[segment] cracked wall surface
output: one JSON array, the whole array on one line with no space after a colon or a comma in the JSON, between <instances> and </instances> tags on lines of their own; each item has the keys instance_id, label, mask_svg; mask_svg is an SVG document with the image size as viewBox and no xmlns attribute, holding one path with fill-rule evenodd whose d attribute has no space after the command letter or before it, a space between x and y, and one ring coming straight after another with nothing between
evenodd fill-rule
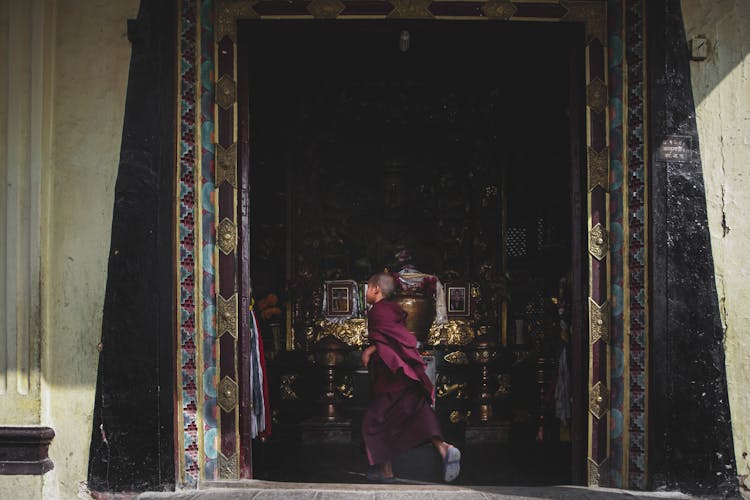
<instances>
[{"instance_id":1,"label":"cracked wall surface","mask_svg":"<svg viewBox=\"0 0 750 500\"><path fill-rule=\"evenodd\" d=\"M709 46L708 59L691 62L691 74L705 183L709 221L718 295L725 335L726 369L738 475L750 474L750 373L750 242L750 109L750 38L746 31L750 21L750 3L746 0L681 0L688 41L698 36L706 36Z\"/></svg>"}]
</instances>

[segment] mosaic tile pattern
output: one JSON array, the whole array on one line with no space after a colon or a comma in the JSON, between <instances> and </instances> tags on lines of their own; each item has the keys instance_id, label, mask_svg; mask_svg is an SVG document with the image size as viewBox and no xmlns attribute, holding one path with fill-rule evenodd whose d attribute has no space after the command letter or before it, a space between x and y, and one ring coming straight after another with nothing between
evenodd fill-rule
<instances>
[{"instance_id":1,"label":"mosaic tile pattern","mask_svg":"<svg viewBox=\"0 0 750 500\"><path fill-rule=\"evenodd\" d=\"M627 486L632 489L644 489L647 485L647 447L646 443L647 389L647 288L646 277L647 253L646 226L647 216L645 204L646 196L645 101L645 81L644 4L643 0L629 0L626 4L626 57L628 86L627 91L627 149L628 173L627 177L629 238L628 265L630 294L629 301L630 314L629 337L629 390L630 394L629 417L629 474Z\"/></svg>"},{"instance_id":2,"label":"mosaic tile pattern","mask_svg":"<svg viewBox=\"0 0 750 500\"><path fill-rule=\"evenodd\" d=\"M198 412L197 387L195 277L196 266L195 257L195 215L196 201L195 196L196 138L196 4L189 0L181 0L179 40L180 48L178 69L179 73L179 157L178 161L179 233L179 286L180 306L178 320L179 367L181 384L179 398L181 407L182 439L178 439L176 445L182 447L179 459L182 468L177 481L192 488L197 485L200 467L198 453Z\"/></svg>"}]
</instances>

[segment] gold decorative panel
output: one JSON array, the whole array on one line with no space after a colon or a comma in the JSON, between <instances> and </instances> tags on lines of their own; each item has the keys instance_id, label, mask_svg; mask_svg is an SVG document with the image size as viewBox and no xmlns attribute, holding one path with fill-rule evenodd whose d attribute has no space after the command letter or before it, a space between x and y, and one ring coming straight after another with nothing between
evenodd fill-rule
<instances>
[{"instance_id":1,"label":"gold decorative panel","mask_svg":"<svg viewBox=\"0 0 750 500\"><path fill-rule=\"evenodd\" d=\"M484 4L481 9L485 16L491 19L506 20L511 18L515 13L517 9L510 0L490 0Z\"/></svg>"},{"instance_id":2,"label":"gold decorative panel","mask_svg":"<svg viewBox=\"0 0 750 500\"><path fill-rule=\"evenodd\" d=\"M600 380L590 389L589 396L589 410L597 419L601 419L606 414L609 409L610 399L608 388Z\"/></svg>"},{"instance_id":3,"label":"gold decorative panel","mask_svg":"<svg viewBox=\"0 0 750 500\"><path fill-rule=\"evenodd\" d=\"M226 375L220 382L218 387L217 402L224 412L231 412L236 408L238 399L238 386L236 382Z\"/></svg>"},{"instance_id":4,"label":"gold decorative panel","mask_svg":"<svg viewBox=\"0 0 750 500\"><path fill-rule=\"evenodd\" d=\"M427 344L431 346L446 345L466 345L472 342L475 338L475 334L474 330L468 322L464 320L450 320L445 323L433 323L429 331Z\"/></svg>"},{"instance_id":5,"label":"gold decorative panel","mask_svg":"<svg viewBox=\"0 0 750 500\"><path fill-rule=\"evenodd\" d=\"M426 18L434 18L433 14L428 10L432 0L390 0L394 7L394 8L389 17L398 18L407 18L411 19Z\"/></svg>"},{"instance_id":6,"label":"gold decorative panel","mask_svg":"<svg viewBox=\"0 0 750 500\"><path fill-rule=\"evenodd\" d=\"M236 174L237 168L237 147L236 142L227 148L223 148L218 142L215 146L216 150L216 162L215 187L219 186L225 181L229 182L233 187L237 188L237 178Z\"/></svg>"},{"instance_id":7,"label":"gold decorative panel","mask_svg":"<svg viewBox=\"0 0 750 500\"><path fill-rule=\"evenodd\" d=\"M215 96L216 102L222 109L229 109L236 101L236 84L234 80L224 74L216 83Z\"/></svg>"},{"instance_id":8,"label":"gold decorative panel","mask_svg":"<svg viewBox=\"0 0 750 500\"><path fill-rule=\"evenodd\" d=\"M607 87L601 79L595 77L589 84L587 90L587 104L592 110L599 113L603 111L607 105Z\"/></svg>"},{"instance_id":9,"label":"gold decorative panel","mask_svg":"<svg viewBox=\"0 0 750 500\"><path fill-rule=\"evenodd\" d=\"M228 333L237 339L237 321L238 313L237 309L238 298L237 294L233 294L229 299L225 299L220 295L217 296L217 328L219 337L226 333Z\"/></svg>"},{"instance_id":10,"label":"gold decorative panel","mask_svg":"<svg viewBox=\"0 0 750 500\"><path fill-rule=\"evenodd\" d=\"M239 479L239 465L238 456L236 453L227 458L223 453L219 453L219 475L220 479Z\"/></svg>"},{"instance_id":11,"label":"gold decorative panel","mask_svg":"<svg viewBox=\"0 0 750 500\"><path fill-rule=\"evenodd\" d=\"M308 6L308 10L315 18L328 19L334 19L345 9L345 5L339 0L313 0Z\"/></svg>"},{"instance_id":12,"label":"gold decorative panel","mask_svg":"<svg viewBox=\"0 0 750 500\"><path fill-rule=\"evenodd\" d=\"M367 328L367 321L363 318L353 318L338 323L325 320L320 320L315 323L316 331L316 340L320 340L328 336L333 336L340 340L349 346L356 347L362 346L368 341Z\"/></svg>"},{"instance_id":13,"label":"gold decorative panel","mask_svg":"<svg viewBox=\"0 0 750 500\"><path fill-rule=\"evenodd\" d=\"M599 305L591 298L589 298L589 314L590 336L590 343L592 344L601 339L605 341L603 342L609 343L610 339L610 305L608 300L603 305Z\"/></svg>"},{"instance_id":14,"label":"gold decorative panel","mask_svg":"<svg viewBox=\"0 0 750 500\"><path fill-rule=\"evenodd\" d=\"M224 218L219 224L217 232L218 245L221 251L227 255L235 250L237 241L237 237L236 228L233 222L227 218Z\"/></svg>"},{"instance_id":15,"label":"gold decorative panel","mask_svg":"<svg viewBox=\"0 0 750 500\"><path fill-rule=\"evenodd\" d=\"M563 20L569 22L580 22L584 23L587 36L590 39L597 39L604 44L606 44L606 2L599 0L571 0L562 4L569 10Z\"/></svg>"},{"instance_id":16,"label":"gold decorative panel","mask_svg":"<svg viewBox=\"0 0 750 500\"><path fill-rule=\"evenodd\" d=\"M599 223L590 230L589 239L589 252L598 260L602 260L608 253L609 248L608 233L606 229Z\"/></svg>"},{"instance_id":17,"label":"gold decorative panel","mask_svg":"<svg viewBox=\"0 0 750 500\"><path fill-rule=\"evenodd\" d=\"M600 151L596 152L593 148L589 147L588 152L589 178L589 191L598 186L609 192L609 173L608 169L609 159L609 151L607 147L605 147Z\"/></svg>"}]
</instances>

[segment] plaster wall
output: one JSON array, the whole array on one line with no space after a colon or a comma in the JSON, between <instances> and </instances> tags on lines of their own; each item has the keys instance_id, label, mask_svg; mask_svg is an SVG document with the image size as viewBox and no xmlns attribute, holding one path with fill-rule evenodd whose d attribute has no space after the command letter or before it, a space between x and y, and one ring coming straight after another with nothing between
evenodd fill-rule
<instances>
[{"instance_id":1,"label":"plaster wall","mask_svg":"<svg viewBox=\"0 0 750 500\"><path fill-rule=\"evenodd\" d=\"M57 0L52 133L53 150L51 167L47 173L47 219L44 225L43 293L45 308L43 346L42 410L44 423L54 428L57 434L49 451L56 468L45 476L44 498L70 498L77 494L80 483L86 479L101 327L112 218L113 197L119 158L131 46L127 38L127 19L136 17L139 1L135 0Z\"/></svg>"},{"instance_id":2,"label":"plaster wall","mask_svg":"<svg viewBox=\"0 0 750 500\"><path fill-rule=\"evenodd\" d=\"M40 415L39 398L39 265L40 261L39 236L39 185L32 182L38 178L41 167L35 146L39 143L41 110L38 83L41 79L38 65L32 63L35 58L41 60L41 41L32 42L35 32L34 17L42 14L41 2L16 2L0 0L0 40L0 176L0 231L4 238L0 239L0 424L31 425L39 424Z\"/></svg>"},{"instance_id":3,"label":"plaster wall","mask_svg":"<svg viewBox=\"0 0 750 500\"><path fill-rule=\"evenodd\" d=\"M32 136L21 160L36 166L39 177L27 179L31 186L39 186L39 215L36 221L40 266L38 282L29 285L42 307L26 312L32 332L41 332L36 343L37 372L41 372L35 397L28 400L38 410L34 411L21 404L3 405L3 424L39 424L51 427L57 432L49 451L56 468L43 476L0 476L0 498L30 498L61 499L77 498L86 481L103 307L112 218L113 197L119 157L131 45L127 38L127 20L136 17L139 0L31 0L34 16L9 15L1 24L0 49L7 52L8 26L30 21L30 51L14 53L22 67L30 67L35 76L28 87L12 93L13 79L0 78L0 130L10 132L19 117L24 128L14 133ZM1 0L2 11L11 13L15 0ZM11 227L2 226L4 241ZM4 179L7 165L4 161L0 170ZM11 262L5 272L15 272Z\"/></svg>"},{"instance_id":4,"label":"plaster wall","mask_svg":"<svg viewBox=\"0 0 750 500\"><path fill-rule=\"evenodd\" d=\"M750 159L750 39L747 35L747 27L750 22L750 3L746 0L682 0L683 14L688 41L701 34L708 39L709 51L707 60L691 62L691 74L705 183L709 222L719 301L725 334L726 367L737 471L740 475L750 474L750 392L748 373L750 369L750 265L747 260L750 243L750 176L747 169Z\"/></svg>"}]
</instances>

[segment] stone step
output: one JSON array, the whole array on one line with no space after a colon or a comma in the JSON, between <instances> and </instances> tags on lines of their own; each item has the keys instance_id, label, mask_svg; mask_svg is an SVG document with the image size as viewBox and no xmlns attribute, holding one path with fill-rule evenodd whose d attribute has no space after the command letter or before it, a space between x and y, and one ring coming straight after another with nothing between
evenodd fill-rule
<instances>
[{"instance_id":1,"label":"stone step","mask_svg":"<svg viewBox=\"0 0 750 500\"><path fill-rule=\"evenodd\" d=\"M603 488L589 488L569 486L531 487L456 486L410 482L391 485L324 483L291 483L251 480L233 482L211 482L205 489L170 492L145 492L136 497L140 500L245 500L377 500L506 500L551 498L558 499L608 500L625 499L687 499L692 497L676 492L640 492Z\"/></svg>"}]
</instances>

